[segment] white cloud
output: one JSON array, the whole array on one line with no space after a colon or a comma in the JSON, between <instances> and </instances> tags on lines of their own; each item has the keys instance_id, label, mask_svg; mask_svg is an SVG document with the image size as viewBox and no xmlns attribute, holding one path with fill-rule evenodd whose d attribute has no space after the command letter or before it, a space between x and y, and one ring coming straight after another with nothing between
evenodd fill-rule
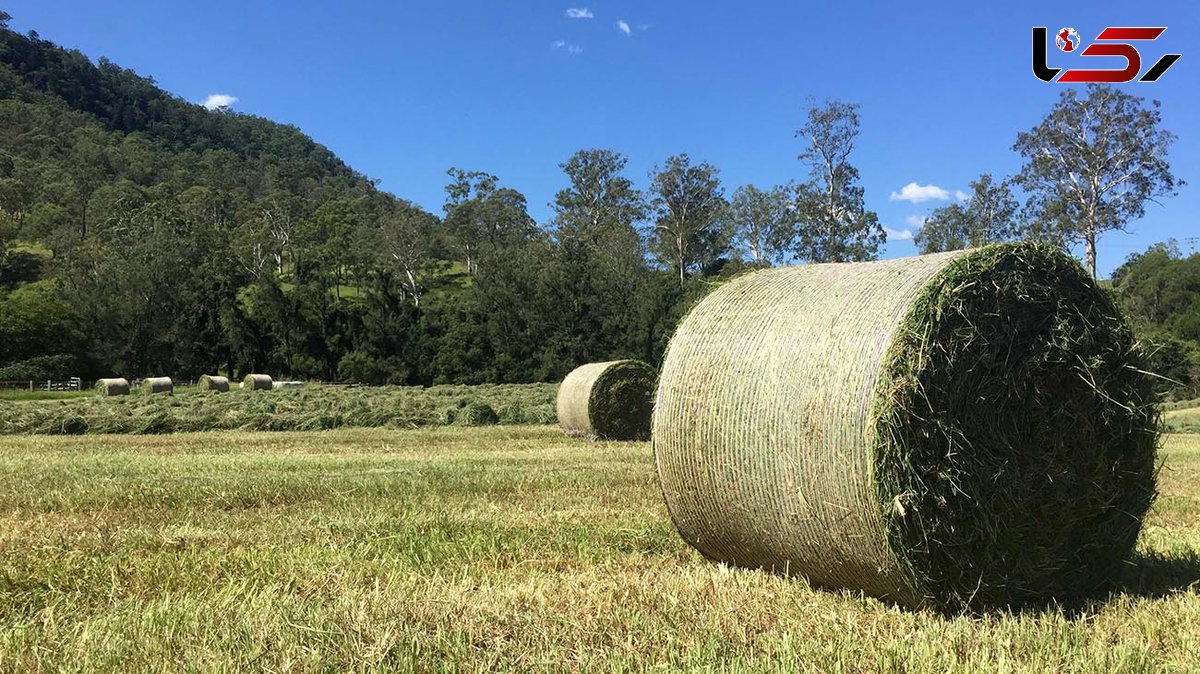
<instances>
[{"instance_id":1,"label":"white cloud","mask_svg":"<svg viewBox=\"0 0 1200 674\"><path fill-rule=\"evenodd\" d=\"M905 221L908 226L918 228L924 225L928 218L927 216L915 215L909 215Z\"/></svg>"},{"instance_id":2,"label":"white cloud","mask_svg":"<svg viewBox=\"0 0 1200 674\"><path fill-rule=\"evenodd\" d=\"M573 19L590 19L594 18L593 12L587 8L570 8L566 10L566 17Z\"/></svg>"},{"instance_id":3,"label":"white cloud","mask_svg":"<svg viewBox=\"0 0 1200 674\"><path fill-rule=\"evenodd\" d=\"M630 36L632 31L630 25L626 21L622 20L618 20L616 23L617 28L626 36Z\"/></svg>"},{"instance_id":4,"label":"white cloud","mask_svg":"<svg viewBox=\"0 0 1200 674\"><path fill-rule=\"evenodd\" d=\"M960 190L955 190L954 194L955 198L961 201L966 201L970 199L970 195Z\"/></svg>"},{"instance_id":5,"label":"white cloud","mask_svg":"<svg viewBox=\"0 0 1200 674\"><path fill-rule=\"evenodd\" d=\"M228 94L215 93L208 96L202 105L209 110L215 110L224 107L228 107L240 100L236 97Z\"/></svg>"},{"instance_id":6,"label":"white cloud","mask_svg":"<svg viewBox=\"0 0 1200 674\"><path fill-rule=\"evenodd\" d=\"M889 197L889 201L909 201L913 203L918 203L930 200L946 200L950 198L950 193L946 190L933 184L925 185L920 185L914 181L902 187L900 192L892 192Z\"/></svg>"},{"instance_id":7,"label":"white cloud","mask_svg":"<svg viewBox=\"0 0 1200 674\"><path fill-rule=\"evenodd\" d=\"M914 236L913 232L909 229L900 230L884 227L888 242L889 241L896 240L912 240Z\"/></svg>"},{"instance_id":8,"label":"white cloud","mask_svg":"<svg viewBox=\"0 0 1200 674\"><path fill-rule=\"evenodd\" d=\"M583 51L581 47L575 44L569 43L564 40L557 40L551 43L552 48L557 49L564 49L571 54L578 54Z\"/></svg>"}]
</instances>

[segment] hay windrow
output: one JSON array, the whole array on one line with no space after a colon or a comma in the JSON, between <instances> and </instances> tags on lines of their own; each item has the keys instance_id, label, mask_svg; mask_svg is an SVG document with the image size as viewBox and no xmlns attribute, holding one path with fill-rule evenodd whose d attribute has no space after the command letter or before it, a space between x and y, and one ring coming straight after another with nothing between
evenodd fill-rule
<instances>
[{"instance_id":1,"label":"hay windrow","mask_svg":"<svg viewBox=\"0 0 1200 674\"><path fill-rule=\"evenodd\" d=\"M898 603L954 611L1078 601L1102 593L1117 564L1127 557L1154 493L1155 421L1149 390L1130 335L1107 296L1065 255L1029 244L1010 245L873 263L814 265L760 272L731 282L702 301L682 322L668 349L654 410L654 450L668 509L682 537L711 559L805 576L817 586L857 589Z\"/></svg>"},{"instance_id":2,"label":"hay windrow","mask_svg":"<svg viewBox=\"0 0 1200 674\"><path fill-rule=\"evenodd\" d=\"M568 435L617 440L644 440L649 438L653 392L657 374L653 367L635 359L585 364L570 372L560 387L556 404L560 425Z\"/></svg>"}]
</instances>

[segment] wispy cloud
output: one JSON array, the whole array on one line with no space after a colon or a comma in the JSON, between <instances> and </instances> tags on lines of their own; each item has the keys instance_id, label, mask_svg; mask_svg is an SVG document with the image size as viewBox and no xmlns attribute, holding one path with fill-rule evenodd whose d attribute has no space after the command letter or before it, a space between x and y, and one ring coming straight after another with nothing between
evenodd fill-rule
<instances>
[{"instance_id":1,"label":"wispy cloud","mask_svg":"<svg viewBox=\"0 0 1200 674\"><path fill-rule=\"evenodd\" d=\"M954 195L957 200L962 201L966 201L970 199L970 195L960 190L955 190Z\"/></svg>"},{"instance_id":2,"label":"wispy cloud","mask_svg":"<svg viewBox=\"0 0 1200 674\"><path fill-rule=\"evenodd\" d=\"M931 200L946 200L950 198L950 193L946 190L933 184L925 185L920 185L914 181L902 187L899 192L892 192L889 197L889 201L909 201L913 203L919 203Z\"/></svg>"},{"instance_id":3,"label":"wispy cloud","mask_svg":"<svg viewBox=\"0 0 1200 674\"><path fill-rule=\"evenodd\" d=\"M562 49L571 54L578 54L583 52L582 48L575 44L569 43L564 40L557 40L551 43L552 48L557 49Z\"/></svg>"},{"instance_id":4,"label":"wispy cloud","mask_svg":"<svg viewBox=\"0 0 1200 674\"><path fill-rule=\"evenodd\" d=\"M571 19L590 19L594 18L593 12L587 8L570 8L566 10L566 16Z\"/></svg>"},{"instance_id":5,"label":"wispy cloud","mask_svg":"<svg viewBox=\"0 0 1200 674\"><path fill-rule=\"evenodd\" d=\"M632 32L630 25L624 20L618 20L616 23L617 28L626 36L630 36Z\"/></svg>"},{"instance_id":6,"label":"wispy cloud","mask_svg":"<svg viewBox=\"0 0 1200 674\"><path fill-rule=\"evenodd\" d=\"M240 99L231 95L219 93L215 93L209 95L202 105L209 110L214 110L225 107L230 107Z\"/></svg>"},{"instance_id":7,"label":"wispy cloud","mask_svg":"<svg viewBox=\"0 0 1200 674\"><path fill-rule=\"evenodd\" d=\"M909 215L905 221L908 226L918 228L922 226L927 222L928 218L927 216L915 215Z\"/></svg>"},{"instance_id":8,"label":"wispy cloud","mask_svg":"<svg viewBox=\"0 0 1200 674\"><path fill-rule=\"evenodd\" d=\"M885 231L888 241L899 240L912 240L914 236L913 232L909 229L898 230L885 227Z\"/></svg>"}]
</instances>

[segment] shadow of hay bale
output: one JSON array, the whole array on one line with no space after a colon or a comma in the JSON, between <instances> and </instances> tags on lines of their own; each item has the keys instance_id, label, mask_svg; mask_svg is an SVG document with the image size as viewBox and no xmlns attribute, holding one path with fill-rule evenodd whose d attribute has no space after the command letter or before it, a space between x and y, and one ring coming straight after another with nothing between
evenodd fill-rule
<instances>
[{"instance_id":1,"label":"shadow of hay bale","mask_svg":"<svg viewBox=\"0 0 1200 674\"><path fill-rule=\"evenodd\" d=\"M1160 598L1184 592L1200 592L1200 552L1192 550L1163 553L1156 551L1135 554L1126 573L1113 593L1145 598Z\"/></svg>"}]
</instances>

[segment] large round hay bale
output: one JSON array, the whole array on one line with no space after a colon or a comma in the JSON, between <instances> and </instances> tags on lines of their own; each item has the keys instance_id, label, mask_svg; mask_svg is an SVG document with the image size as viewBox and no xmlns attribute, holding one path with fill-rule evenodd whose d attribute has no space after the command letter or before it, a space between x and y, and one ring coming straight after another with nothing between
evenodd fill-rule
<instances>
[{"instance_id":1,"label":"large round hay bale","mask_svg":"<svg viewBox=\"0 0 1200 674\"><path fill-rule=\"evenodd\" d=\"M130 391L130 385L127 379L121 378L104 378L98 380L95 387L98 394L102 396L108 396L127 395Z\"/></svg>"},{"instance_id":2,"label":"large round hay bale","mask_svg":"<svg viewBox=\"0 0 1200 674\"><path fill-rule=\"evenodd\" d=\"M152 394L165 393L173 393L173 380L169 377L149 377L141 380L141 387L144 393Z\"/></svg>"},{"instance_id":3,"label":"large round hay bale","mask_svg":"<svg viewBox=\"0 0 1200 674\"><path fill-rule=\"evenodd\" d=\"M230 383L228 378L223 376L209 375L205 374L199 378L196 388L201 391L227 392L230 388Z\"/></svg>"},{"instance_id":4,"label":"large round hay bale","mask_svg":"<svg viewBox=\"0 0 1200 674\"><path fill-rule=\"evenodd\" d=\"M680 535L707 557L728 563L806 576L815 586L855 589L905 605L953 611L1079 602L1106 590L1131 552L1155 490L1156 412L1132 337L1110 298L1070 257L1030 243L868 263L808 265L760 272L732 281L710 295L685 317L671 341L657 391L653 425L656 462L666 502Z\"/></svg>"},{"instance_id":5,"label":"large round hay bale","mask_svg":"<svg viewBox=\"0 0 1200 674\"><path fill-rule=\"evenodd\" d=\"M570 372L559 387L556 405L560 425L568 435L617 440L643 440L649 438L651 410L656 372L651 366L635 359L585 364Z\"/></svg>"},{"instance_id":6,"label":"large round hay bale","mask_svg":"<svg viewBox=\"0 0 1200 674\"><path fill-rule=\"evenodd\" d=\"M244 378L241 384L241 388L251 390L271 390L273 387L273 381L270 375L262 374L247 374Z\"/></svg>"}]
</instances>

